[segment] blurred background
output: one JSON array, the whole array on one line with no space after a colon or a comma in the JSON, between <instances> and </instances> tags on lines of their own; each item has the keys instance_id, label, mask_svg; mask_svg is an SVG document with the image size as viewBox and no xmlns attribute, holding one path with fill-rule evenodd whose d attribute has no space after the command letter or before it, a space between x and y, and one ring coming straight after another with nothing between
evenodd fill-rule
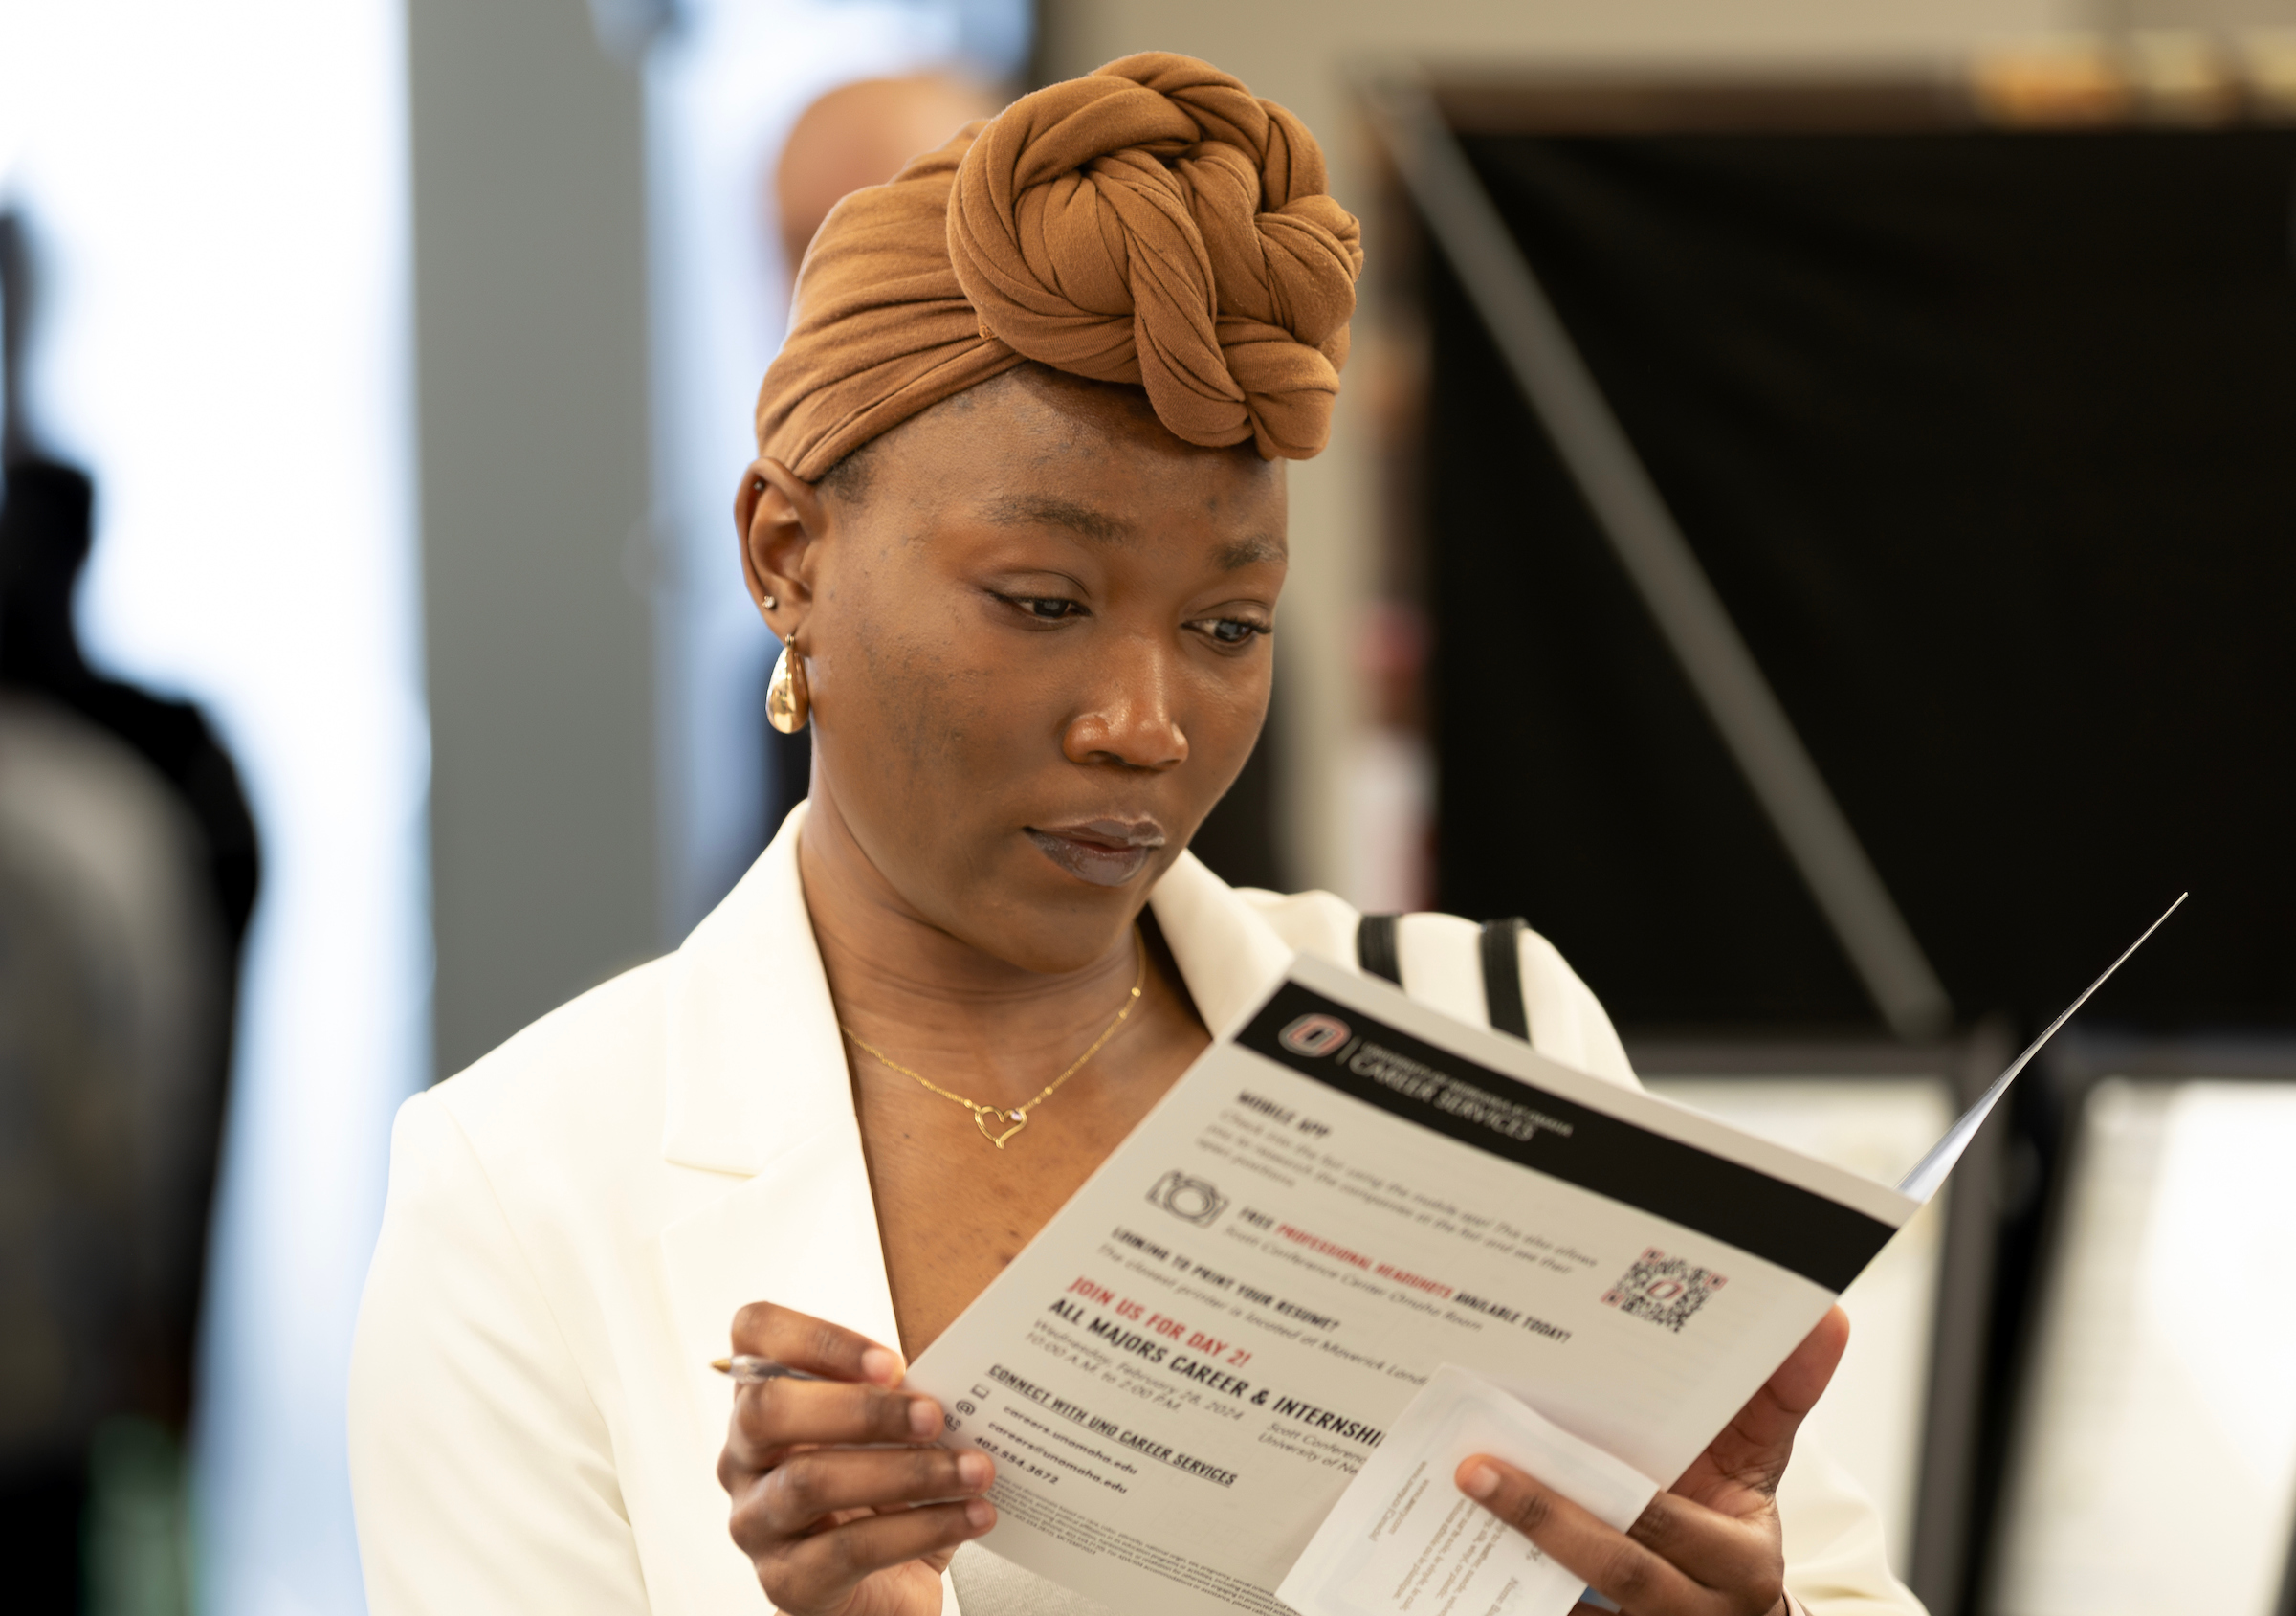
<instances>
[{"instance_id":1,"label":"blurred background","mask_svg":"<svg viewBox=\"0 0 2296 1616\"><path fill-rule=\"evenodd\" d=\"M1859 1329L1821 1434L1883 1504L1893 1562L1941 1614L2296 1613L2296 0L0 0L0 267L6 270L5 507L0 507L0 1538L10 1610L348 1614L364 1609L343 1460L342 1384L398 1103L564 999L674 943L727 890L804 789L803 756L762 719L772 644L741 592L729 509L797 256L829 205L1020 90L1147 47L1205 55L1317 129L1371 255L1333 449L1293 471L1294 551L1270 731L1198 846L1231 880L1334 890L1367 908L1527 916L1604 998L1654 1088L1885 1179L1903 1173L1983 1083L2180 890L2193 901L2037 1067L1951 1185L1848 1298Z\"/></svg>"}]
</instances>

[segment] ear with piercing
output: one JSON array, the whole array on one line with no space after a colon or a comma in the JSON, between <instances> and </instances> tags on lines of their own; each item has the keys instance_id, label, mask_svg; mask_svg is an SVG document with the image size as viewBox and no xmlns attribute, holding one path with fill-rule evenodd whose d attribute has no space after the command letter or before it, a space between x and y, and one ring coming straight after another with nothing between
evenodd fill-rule
<instances>
[{"instance_id":1,"label":"ear with piercing","mask_svg":"<svg viewBox=\"0 0 2296 1616\"><path fill-rule=\"evenodd\" d=\"M770 611L778 608L778 599L775 595L768 593L762 595L760 604L762 610ZM751 491L756 494L763 494L768 486L762 477L752 477Z\"/></svg>"}]
</instances>

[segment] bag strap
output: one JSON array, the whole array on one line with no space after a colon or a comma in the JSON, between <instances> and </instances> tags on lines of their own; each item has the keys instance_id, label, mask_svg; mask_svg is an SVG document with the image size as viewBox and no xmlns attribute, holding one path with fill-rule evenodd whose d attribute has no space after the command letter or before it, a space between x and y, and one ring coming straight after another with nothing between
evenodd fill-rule
<instances>
[{"instance_id":1,"label":"bag strap","mask_svg":"<svg viewBox=\"0 0 2296 1616\"><path fill-rule=\"evenodd\" d=\"M1397 937L1398 915L1392 914L1366 914L1360 917L1356 941L1357 955L1359 966L1365 972L1384 979L1400 987L1402 984Z\"/></svg>"},{"instance_id":2,"label":"bag strap","mask_svg":"<svg viewBox=\"0 0 2296 1616\"><path fill-rule=\"evenodd\" d=\"M1490 1026L1495 1030L1529 1042L1531 1034L1527 1007L1522 992L1519 959L1519 938L1527 927L1525 919L1514 917L1486 920L1480 928L1479 960ZM1360 969L1402 986L1398 941L1398 914L1364 914L1359 920L1355 943Z\"/></svg>"},{"instance_id":3,"label":"bag strap","mask_svg":"<svg viewBox=\"0 0 2296 1616\"><path fill-rule=\"evenodd\" d=\"M1481 927L1480 959L1489 1021L1492 1029L1529 1042L1531 1034L1526 1003L1523 996L1519 962L1519 938L1528 925L1522 917L1489 919Z\"/></svg>"}]
</instances>

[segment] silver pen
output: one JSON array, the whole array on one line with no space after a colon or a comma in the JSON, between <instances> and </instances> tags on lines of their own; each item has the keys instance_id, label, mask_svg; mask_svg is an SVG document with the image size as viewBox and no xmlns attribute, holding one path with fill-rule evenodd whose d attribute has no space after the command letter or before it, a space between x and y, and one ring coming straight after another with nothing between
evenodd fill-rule
<instances>
[{"instance_id":1,"label":"silver pen","mask_svg":"<svg viewBox=\"0 0 2296 1616\"><path fill-rule=\"evenodd\" d=\"M711 1366L739 1384L758 1384L780 1379L813 1381L824 1379L818 1375L786 1365L767 1358L750 1355L737 1355L713 1361Z\"/></svg>"}]
</instances>

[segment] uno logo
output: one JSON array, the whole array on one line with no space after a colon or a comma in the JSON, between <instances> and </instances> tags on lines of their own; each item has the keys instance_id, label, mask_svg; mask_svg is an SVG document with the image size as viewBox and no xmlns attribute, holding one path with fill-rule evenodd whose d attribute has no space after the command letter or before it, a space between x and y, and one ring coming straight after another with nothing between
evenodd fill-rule
<instances>
[{"instance_id":1,"label":"uno logo","mask_svg":"<svg viewBox=\"0 0 2296 1616\"><path fill-rule=\"evenodd\" d=\"M1331 1053L1350 1039L1351 1029L1345 1022L1330 1014L1313 1013L1296 1018L1279 1032L1279 1043L1286 1049L1302 1056L1320 1057Z\"/></svg>"}]
</instances>

